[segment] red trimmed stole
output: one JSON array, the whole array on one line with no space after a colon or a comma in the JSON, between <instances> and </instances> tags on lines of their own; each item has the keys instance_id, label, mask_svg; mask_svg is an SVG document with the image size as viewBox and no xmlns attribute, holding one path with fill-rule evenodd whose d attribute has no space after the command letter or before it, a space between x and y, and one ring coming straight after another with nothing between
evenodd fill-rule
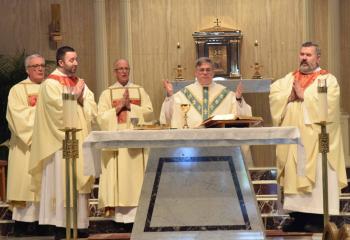
<instances>
[{"instance_id":1,"label":"red trimmed stole","mask_svg":"<svg viewBox=\"0 0 350 240\"><path fill-rule=\"evenodd\" d=\"M304 74L299 71L300 70L296 70L293 74L296 81L297 80L300 84L300 85L303 89L304 90L310 85L313 83L316 78L320 75L328 74L329 73L325 70L322 70L318 71L308 74Z\"/></svg>"},{"instance_id":2,"label":"red trimmed stole","mask_svg":"<svg viewBox=\"0 0 350 240\"><path fill-rule=\"evenodd\" d=\"M73 87L77 84L79 78L75 76L70 77L66 76L63 76L51 74L48 77L48 78L53 79L59 81L61 85Z\"/></svg>"},{"instance_id":3,"label":"red trimmed stole","mask_svg":"<svg viewBox=\"0 0 350 240\"><path fill-rule=\"evenodd\" d=\"M28 105L32 107L36 106L38 95L34 94L29 95L27 97Z\"/></svg>"},{"instance_id":4,"label":"red trimmed stole","mask_svg":"<svg viewBox=\"0 0 350 240\"><path fill-rule=\"evenodd\" d=\"M123 108L119 113L117 117L118 119L118 124L126 123L127 121L127 111L129 111L125 108ZM139 99L130 99L130 104L132 104L140 106L141 102L141 100ZM116 107L118 103L120 103L122 99L115 99L112 101L112 105L114 109Z\"/></svg>"}]
</instances>

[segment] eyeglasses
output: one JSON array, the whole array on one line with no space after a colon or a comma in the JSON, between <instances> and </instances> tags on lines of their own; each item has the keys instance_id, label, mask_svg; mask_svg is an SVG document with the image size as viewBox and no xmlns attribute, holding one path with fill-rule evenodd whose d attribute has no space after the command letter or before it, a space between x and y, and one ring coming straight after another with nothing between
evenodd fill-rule
<instances>
[{"instance_id":1,"label":"eyeglasses","mask_svg":"<svg viewBox=\"0 0 350 240\"><path fill-rule=\"evenodd\" d=\"M43 68L47 67L46 66L45 64L37 64L33 65L29 65L28 68L35 68L36 69L40 67Z\"/></svg>"},{"instance_id":2,"label":"eyeglasses","mask_svg":"<svg viewBox=\"0 0 350 240\"><path fill-rule=\"evenodd\" d=\"M212 68L198 68L198 71L202 73L205 72L212 72Z\"/></svg>"},{"instance_id":3,"label":"eyeglasses","mask_svg":"<svg viewBox=\"0 0 350 240\"><path fill-rule=\"evenodd\" d=\"M117 68L113 70L121 72L123 71L128 72L130 71L130 68Z\"/></svg>"}]
</instances>

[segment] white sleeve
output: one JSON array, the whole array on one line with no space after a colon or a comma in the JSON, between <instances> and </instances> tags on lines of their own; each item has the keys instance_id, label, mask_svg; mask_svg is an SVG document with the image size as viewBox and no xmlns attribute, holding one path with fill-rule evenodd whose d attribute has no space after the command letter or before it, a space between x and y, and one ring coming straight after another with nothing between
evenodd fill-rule
<instances>
[{"instance_id":1,"label":"white sleeve","mask_svg":"<svg viewBox=\"0 0 350 240\"><path fill-rule=\"evenodd\" d=\"M252 116L252 113L251 106L245 102L244 98L242 96L242 100L241 101L237 101L236 99L236 107L237 115Z\"/></svg>"},{"instance_id":2,"label":"white sleeve","mask_svg":"<svg viewBox=\"0 0 350 240\"><path fill-rule=\"evenodd\" d=\"M174 97L175 96L170 96L172 97L166 97L162 105L160 116L160 123L163 124L171 124L171 121L173 113Z\"/></svg>"}]
</instances>

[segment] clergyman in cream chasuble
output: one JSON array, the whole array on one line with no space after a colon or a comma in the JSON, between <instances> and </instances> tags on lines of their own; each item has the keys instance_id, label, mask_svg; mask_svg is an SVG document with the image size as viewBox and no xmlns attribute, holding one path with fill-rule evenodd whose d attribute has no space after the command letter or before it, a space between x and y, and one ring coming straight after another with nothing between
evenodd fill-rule
<instances>
[{"instance_id":1,"label":"clergyman in cream chasuble","mask_svg":"<svg viewBox=\"0 0 350 240\"><path fill-rule=\"evenodd\" d=\"M12 208L14 220L30 222L38 220L38 216L39 208L30 210L25 210L25 214L20 213L31 204L38 204L39 199L38 195L30 190L31 175L28 173L29 165L30 150L32 141L33 129L36 105L40 84L33 82L28 78L13 86L9 92L7 112L6 117L11 133L8 165L7 184L7 200Z\"/></svg>"},{"instance_id":2,"label":"clergyman in cream chasuble","mask_svg":"<svg viewBox=\"0 0 350 240\"><path fill-rule=\"evenodd\" d=\"M284 78L277 80L271 85L270 96L270 105L272 118L274 126L294 126L298 127L301 133L301 140L305 150L305 157L304 161L298 162L296 145L278 145L276 150L278 173L278 182L284 189L285 198L284 209L291 211L307 212L320 214L323 213L322 194L321 154L319 153L318 138L321 128L316 123L320 122L319 99L317 89L318 79L326 79L328 88L327 96L328 107L327 131L329 134L330 150L327 155L328 161L329 209L331 214L335 214L339 213L339 197L340 189L347 185L343 147L340 124L340 108L339 99L340 91L339 86L335 77L326 71L318 69L320 72L317 77L304 91L304 101L298 101L288 102L288 98L291 94L295 73L289 73ZM302 164L301 169L303 169L304 176L298 175L297 172L298 164Z\"/></svg>"},{"instance_id":3,"label":"clergyman in cream chasuble","mask_svg":"<svg viewBox=\"0 0 350 240\"><path fill-rule=\"evenodd\" d=\"M189 104L190 108L187 114L187 121L189 128L199 127L203 121L212 116L223 114L234 114L235 116L239 115L252 116L252 111L250 106L245 101L242 96L241 101L236 100L236 94L224 86L213 81L207 86L202 86L197 80L196 82L187 86L170 97L166 97L162 105L160 116L160 122L164 124L170 124L172 128L183 128L185 122L184 119L184 113L181 109L181 104ZM242 145L241 150L247 166L253 166L254 164L252 158L250 149L248 145Z\"/></svg>"},{"instance_id":4,"label":"clergyman in cream chasuble","mask_svg":"<svg viewBox=\"0 0 350 240\"><path fill-rule=\"evenodd\" d=\"M62 141L64 138L64 132L59 129L64 129L63 122L63 106L62 95L65 85L72 82L68 76L56 69L45 81L42 85L39 94L39 101L37 105L36 116L33 133L32 153L30 159L30 174L33 176L32 181L32 189L37 193L41 192L40 213L39 223L54 225L61 227L65 227L65 165L65 161L62 157ZM97 113L97 107L94 99L94 95L85 84L83 95L83 106L78 104L76 115L77 115L76 127L82 131L77 132L77 138L79 142L79 157L76 162L77 176L78 204L78 228L87 228L88 224L88 195L92 188L94 181L93 176L84 176L83 171L82 144L85 138L91 130L91 124Z\"/></svg>"},{"instance_id":5,"label":"clergyman in cream chasuble","mask_svg":"<svg viewBox=\"0 0 350 240\"><path fill-rule=\"evenodd\" d=\"M170 123L172 128L182 128L184 124L184 113L181 109L181 104L191 104L190 108L187 114L188 117L187 122L190 128L198 127L203 121L212 116L222 114L230 114L251 116L252 114L251 108L242 97L241 103L236 100L235 93L220 84L213 82L205 88L197 80L196 82L187 86L170 97L166 97L163 103L160 116L160 123Z\"/></svg>"},{"instance_id":6,"label":"clergyman in cream chasuble","mask_svg":"<svg viewBox=\"0 0 350 240\"><path fill-rule=\"evenodd\" d=\"M102 152L102 157L101 164L102 172L100 176L99 187L99 207L116 207L115 221L128 223L134 221L134 214L130 212L133 208L137 207L143 181L148 156L147 149L134 149L120 148L114 151L110 151L106 150ZM130 121L130 117L135 117L139 119L139 124L144 124L150 122L153 117L153 108L149 96L141 86L129 82L124 86L117 82L101 93L98 104L98 114L97 121L102 131L115 131L132 128ZM117 115L115 107L119 101L123 98L125 91L129 91L130 105L130 111L124 110Z\"/></svg>"}]
</instances>

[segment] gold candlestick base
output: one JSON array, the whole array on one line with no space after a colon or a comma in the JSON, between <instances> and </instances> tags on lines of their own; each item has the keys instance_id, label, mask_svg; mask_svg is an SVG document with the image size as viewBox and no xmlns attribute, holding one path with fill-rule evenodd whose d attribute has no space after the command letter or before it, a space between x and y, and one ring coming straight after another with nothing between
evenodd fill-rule
<instances>
[{"instance_id":1,"label":"gold candlestick base","mask_svg":"<svg viewBox=\"0 0 350 240\"><path fill-rule=\"evenodd\" d=\"M322 155L322 175L323 197L323 207L324 225L323 240L331 240L342 239L344 238L339 238L337 237L338 233L338 230L336 226L333 222L330 222L329 213L329 208L328 203L329 205L328 194L328 163L327 154L329 151L329 135L327 132L326 125L327 127L327 121L323 121L317 124L321 126L321 132L319 135L319 151Z\"/></svg>"},{"instance_id":2,"label":"gold candlestick base","mask_svg":"<svg viewBox=\"0 0 350 240\"><path fill-rule=\"evenodd\" d=\"M77 223L77 202L78 196L77 185L76 162L76 160L79 156L79 143L77 138L76 140L76 133L82 129L71 128L59 129L65 132L65 138L63 141L63 146L62 150L63 154L63 158L65 159L66 177L66 240L70 240L71 238L71 190L71 186L70 182L72 177L72 189L73 197L72 195L73 207L73 239L75 240L78 238Z\"/></svg>"}]
</instances>

